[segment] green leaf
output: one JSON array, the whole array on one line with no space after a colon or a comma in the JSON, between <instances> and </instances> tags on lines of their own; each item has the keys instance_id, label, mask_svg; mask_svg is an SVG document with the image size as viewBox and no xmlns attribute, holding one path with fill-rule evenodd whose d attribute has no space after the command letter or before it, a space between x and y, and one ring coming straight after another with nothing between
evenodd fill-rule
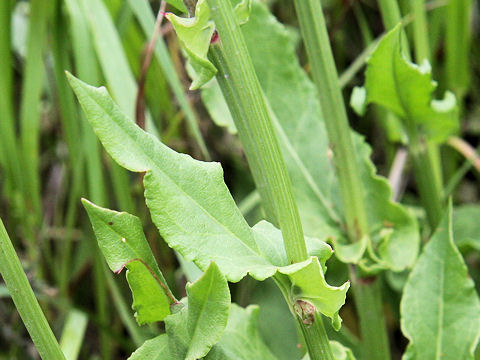
<instances>
[{"instance_id":1,"label":"green leaf","mask_svg":"<svg viewBox=\"0 0 480 360\"><path fill-rule=\"evenodd\" d=\"M347 261L358 262L367 248L368 239L347 249L337 245L346 243L345 234L342 228L343 218L343 209L334 168L331 159L332 154L327 136L315 87L297 61L295 44L288 30L271 15L265 5L253 1L251 14L248 22L241 28L263 90L272 111L272 118L292 182L303 226L306 234L322 239L333 238L337 254ZM371 235L371 248L380 264L380 268L389 268L399 271L414 264L418 252L419 236L416 219L401 206L393 202L390 188L385 178L375 175L375 169L370 159L371 149L361 136L355 134L354 139L361 177L364 183ZM231 116L217 84L211 83L202 89L202 98L215 123L229 124L229 130L233 130Z\"/></svg>"},{"instance_id":2,"label":"green leaf","mask_svg":"<svg viewBox=\"0 0 480 360\"><path fill-rule=\"evenodd\" d=\"M227 282L225 278L214 263L211 264L201 278L192 284L186 284L187 297L185 305L180 311L169 316L165 319L166 333L167 331L170 351L174 359L196 360L205 356L209 351L219 340L227 324L228 316L230 305L230 295Z\"/></svg>"},{"instance_id":3,"label":"green leaf","mask_svg":"<svg viewBox=\"0 0 480 360\"><path fill-rule=\"evenodd\" d=\"M250 360L254 359L271 360L275 360L276 358L262 340L258 331L258 319L259 307L252 305L244 309L232 303L230 310L227 326L220 340L212 349L205 358L205 360Z\"/></svg>"},{"instance_id":4,"label":"green leaf","mask_svg":"<svg viewBox=\"0 0 480 360\"><path fill-rule=\"evenodd\" d=\"M133 295L133 303L132 307L136 312L136 319L139 324L149 323L163 320L170 312L170 304L176 302L162 274L159 269L143 232L141 223L139 218L124 212L118 212L97 206L87 200L82 199L82 203L87 211L101 250L111 270L117 273L127 266L127 279Z\"/></svg>"},{"instance_id":5,"label":"green leaf","mask_svg":"<svg viewBox=\"0 0 480 360\"><path fill-rule=\"evenodd\" d=\"M383 38L367 63L365 90L355 89L351 101L355 110L362 114L367 103L376 103L388 109L404 120L404 126L408 129L409 124L413 122L430 139L437 142L442 142L458 129L458 110L455 97L451 92L446 92L443 100L431 99L437 85L432 79L431 70L428 60L419 66L410 62L402 55L401 38L402 26L398 25Z\"/></svg>"},{"instance_id":6,"label":"green leaf","mask_svg":"<svg viewBox=\"0 0 480 360\"><path fill-rule=\"evenodd\" d=\"M333 326L337 331L341 325L341 319L338 313L345 302L346 294L350 285L349 281L338 287L330 286L326 281L324 275L324 264L321 264L317 257L312 257L304 262L295 264L285 267L279 269L279 272L288 276L292 285L291 292L291 296L294 303L299 303L299 301L306 301L314 305L317 310L324 315L329 317L332 321Z\"/></svg>"},{"instance_id":7,"label":"green leaf","mask_svg":"<svg viewBox=\"0 0 480 360\"><path fill-rule=\"evenodd\" d=\"M480 251L480 206L476 205L462 205L454 209L453 216L453 230L455 242L461 251L472 249Z\"/></svg>"},{"instance_id":8,"label":"green leaf","mask_svg":"<svg viewBox=\"0 0 480 360\"><path fill-rule=\"evenodd\" d=\"M327 285L323 275L325 261L333 251L324 243L315 239L307 239L309 251L320 256L321 262L315 257L293 266L279 267L287 264L279 231L263 221L252 231L238 210L224 182L221 167L216 163L207 163L195 160L187 155L176 153L142 130L122 114L104 88L94 88L83 83L70 75L71 84L96 133L111 156L123 166L134 171L146 171L144 178L146 200L154 221L163 237L170 246L179 252L188 260L192 260L204 271L213 260L229 281L238 281L248 273L258 280L263 280L274 275L278 271L289 276L301 288L305 287L305 295L316 299L315 306L325 315L333 318L338 325L338 311L344 301L347 285L337 288ZM316 279L318 283L312 288L302 282L303 268L308 268L307 275ZM344 300L340 302L339 292Z\"/></svg>"},{"instance_id":9,"label":"green leaf","mask_svg":"<svg viewBox=\"0 0 480 360\"><path fill-rule=\"evenodd\" d=\"M190 90L197 89L206 83L215 76L217 70L211 62L206 58L214 30L214 25L210 18L210 10L207 4L206 0L199 0L195 9L195 17L191 18L182 18L170 13L166 14L167 19L171 22L184 49L188 57L190 64L194 71L194 75Z\"/></svg>"},{"instance_id":10,"label":"green leaf","mask_svg":"<svg viewBox=\"0 0 480 360\"><path fill-rule=\"evenodd\" d=\"M450 203L449 210L430 241L425 247L406 283L401 304L401 326L403 332L410 342L403 359L473 359L473 353L480 337L480 301L474 287L474 283L468 275L467 268L462 257L454 243L452 228L452 212Z\"/></svg>"},{"instance_id":11,"label":"green leaf","mask_svg":"<svg viewBox=\"0 0 480 360\"><path fill-rule=\"evenodd\" d=\"M152 339L148 340L131 355L127 360L167 360L171 359L171 355L169 354L168 343L168 337L165 333Z\"/></svg>"},{"instance_id":12,"label":"green leaf","mask_svg":"<svg viewBox=\"0 0 480 360\"><path fill-rule=\"evenodd\" d=\"M152 215L152 219L159 229L160 233L170 246L181 253L189 261L193 261L204 271L211 261L215 262L229 281L240 281L249 271L254 278L262 280L273 275L277 269L261 256L252 231L236 206L223 180L223 174L220 164L197 161L187 155L175 152L141 129L123 115L104 88L94 88L69 75L70 82L94 129L107 151L119 164L132 171L146 172L144 179L146 201Z\"/></svg>"}]
</instances>

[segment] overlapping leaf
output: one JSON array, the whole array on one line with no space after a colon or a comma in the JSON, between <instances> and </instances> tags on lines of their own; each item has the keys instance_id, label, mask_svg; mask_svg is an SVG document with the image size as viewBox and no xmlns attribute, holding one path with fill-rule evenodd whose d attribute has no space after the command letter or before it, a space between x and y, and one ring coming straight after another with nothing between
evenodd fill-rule
<instances>
[{"instance_id":1,"label":"overlapping leaf","mask_svg":"<svg viewBox=\"0 0 480 360\"><path fill-rule=\"evenodd\" d=\"M376 103L388 109L404 120L407 131L409 134L408 123L413 123L433 141L442 142L458 128L458 111L453 93L447 92L443 100L431 99L437 85L432 79L430 66L428 61L419 66L408 61L402 54L400 37L403 28L399 24L383 38L369 60L367 68L365 88L357 88L352 96L352 104L358 113L363 113L368 103Z\"/></svg>"},{"instance_id":2,"label":"overlapping leaf","mask_svg":"<svg viewBox=\"0 0 480 360\"><path fill-rule=\"evenodd\" d=\"M338 256L349 262L358 262L369 245L377 267L388 268L398 271L412 265L418 253L419 236L415 218L406 212L404 208L393 202L390 188L385 179L375 175L375 169L370 159L370 148L360 136L354 134L355 147L366 199L372 240L370 245L365 242L346 247L345 236L342 229L343 217L343 210L334 168L331 160L332 155L315 88L297 61L293 39L287 29L272 16L264 5L254 1L249 21L242 28L247 45L264 93L272 111L272 116L282 150L292 182L303 226L307 234L321 238L334 237ZM229 130L234 129L227 106L216 83L210 83L202 89L202 97L213 119L220 124L229 124Z\"/></svg>"},{"instance_id":3,"label":"overlapping leaf","mask_svg":"<svg viewBox=\"0 0 480 360\"><path fill-rule=\"evenodd\" d=\"M175 152L141 129L123 115L104 88L94 88L83 83L70 75L70 82L94 129L107 151L121 165L133 171L146 171L144 178L146 200L154 221L163 237L171 247L178 251L188 260L192 260L204 271L213 260L229 281L238 281L248 273L257 279L262 280L272 276L279 271L289 276L296 284L298 289L303 290L306 296L319 299L315 304L319 311L330 317L338 323L337 313L345 300L347 285L337 288L328 286L324 280L324 262L332 252L328 245L318 240L307 238L308 249L321 258L313 257L301 263L285 267L287 260L283 250L279 250L283 242L279 231L265 223L261 223L252 231L238 210L223 180L222 169L218 163L208 163L195 160L189 156ZM303 285L301 278L306 267L310 276L319 280L317 294L307 284Z\"/></svg>"},{"instance_id":4,"label":"overlapping leaf","mask_svg":"<svg viewBox=\"0 0 480 360\"><path fill-rule=\"evenodd\" d=\"M162 274L159 269L143 232L141 223L139 218L124 212L118 212L96 206L83 198L82 202L88 214L98 241L99 246L111 270L115 272L121 271L124 267L128 267L127 278L133 297L133 303L132 307L136 312L136 319L139 324L149 323L163 320L170 312L170 305L175 301Z\"/></svg>"},{"instance_id":5,"label":"overlapping leaf","mask_svg":"<svg viewBox=\"0 0 480 360\"><path fill-rule=\"evenodd\" d=\"M480 337L480 300L475 290L474 283L468 275L467 268L460 253L453 242L451 205L449 211L438 227L433 237L425 247L406 283L401 304L401 326L403 332L410 342L403 359L473 359L473 353Z\"/></svg>"},{"instance_id":6,"label":"overlapping leaf","mask_svg":"<svg viewBox=\"0 0 480 360\"><path fill-rule=\"evenodd\" d=\"M227 324L228 316L230 305L230 294L227 282L225 278L221 273L215 263L212 262L201 278L192 284L187 284L186 290L188 295L185 301L185 306L179 311L171 315L165 319L166 332L168 336L168 340L170 352L173 359L195 360L204 357L219 340Z\"/></svg>"}]
</instances>

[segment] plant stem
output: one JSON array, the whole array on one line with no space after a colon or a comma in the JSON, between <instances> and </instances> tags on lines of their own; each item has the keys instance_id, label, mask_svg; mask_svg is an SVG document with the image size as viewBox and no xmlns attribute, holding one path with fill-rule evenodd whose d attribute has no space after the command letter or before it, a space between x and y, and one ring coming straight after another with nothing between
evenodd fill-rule
<instances>
[{"instance_id":1,"label":"plant stem","mask_svg":"<svg viewBox=\"0 0 480 360\"><path fill-rule=\"evenodd\" d=\"M295 0L295 5L304 41L311 66L314 81L320 95L320 101L329 139L334 153L334 162L340 186L340 191L345 210L346 223L349 237L351 241L358 241L364 236L369 236L365 199L357 166L351 133L331 48L321 5L320 0ZM385 322L381 306L372 306L369 310L376 315L360 314L363 344L369 360L383 360L391 358L387 339ZM373 289L367 289L375 303L381 304L381 294ZM381 335L371 338L370 334L383 331ZM368 310L362 306L358 309L363 312ZM360 302L364 299L356 297L356 302Z\"/></svg>"},{"instance_id":2,"label":"plant stem","mask_svg":"<svg viewBox=\"0 0 480 360\"><path fill-rule=\"evenodd\" d=\"M348 234L351 241L360 240L364 235L368 235L368 228L367 215L363 191L355 157L355 153L344 102L339 84L338 77L329 41L320 1L316 0L295 0L295 6L312 71L313 78L319 93L322 111L326 126L329 140L334 154L334 160L339 182Z\"/></svg>"},{"instance_id":3,"label":"plant stem","mask_svg":"<svg viewBox=\"0 0 480 360\"><path fill-rule=\"evenodd\" d=\"M231 4L224 0L209 0L208 2L221 40L212 46L210 54L219 71L217 77L225 97L229 105L253 175L269 220L279 225L282 232L289 263L299 262L307 259L307 252L297 206L293 194L291 184L270 117L262 90L254 69L242 34L235 18Z\"/></svg>"},{"instance_id":4,"label":"plant stem","mask_svg":"<svg viewBox=\"0 0 480 360\"><path fill-rule=\"evenodd\" d=\"M390 354L386 327L383 314L381 295L379 284L379 279L375 277L371 278L358 279L353 276L353 289L355 297L355 302L360 320L360 330L361 330L364 354L364 359L376 359L380 360L390 359ZM369 324L375 324L378 326L372 326Z\"/></svg>"},{"instance_id":5,"label":"plant stem","mask_svg":"<svg viewBox=\"0 0 480 360\"><path fill-rule=\"evenodd\" d=\"M211 46L210 56L218 70L217 78L233 117L268 218L279 225L282 233L289 263L300 262L308 258L302 227L290 180L274 130L269 111L239 26L236 20L230 0L207 0L220 38L217 43ZM315 321L310 326L298 321L302 329L311 360L334 360L321 317L316 310ZM292 302L286 297L287 302L292 306Z\"/></svg>"},{"instance_id":6,"label":"plant stem","mask_svg":"<svg viewBox=\"0 0 480 360\"><path fill-rule=\"evenodd\" d=\"M44 315L36 298L25 274L2 221L0 219L0 272L9 290L10 294L21 317L41 357L46 360L50 360L65 359L57 341Z\"/></svg>"}]
</instances>

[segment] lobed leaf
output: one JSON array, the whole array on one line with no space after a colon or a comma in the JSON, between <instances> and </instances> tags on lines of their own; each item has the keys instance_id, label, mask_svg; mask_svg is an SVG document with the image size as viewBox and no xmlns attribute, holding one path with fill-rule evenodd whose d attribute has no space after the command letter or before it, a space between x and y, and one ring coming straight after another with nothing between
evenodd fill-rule
<instances>
[{"instance_id":1,"label":"lobed leaf","mask_svg":"<svg viewBox=\"0 0 480 360\"><path fill-rule=\"evenodd\" d=\"M215 262L229 281L240 281L249 271L254 278L262 280L273 275L277 269L261 256L251 229L236 206L223 180L223 173L220 164L197 161L188 155L176 153L137 126L122 113L104 88L94 88L69 75L70 82L94 129L108 153L122 166L132 171L145 172L144 180L146 201L151 212L153 221L157 226L162 236L172 248L178 251L189 261L193 261L204 271L211 261Z\"/></svg>"},{"instance_id":2,"label":"lobed leaf","mask_svg":"<svg viewBox=\"0 0 480 360\"><path fill-rule=\"evenodd\" d=\"M138 323L141 324L164 320L166 316L170 314L170 306L175 300L157 264L142 230L142 226L139 218L124 212L118 212L100 207L82 198L83 204L88 214L100 248L111 270L117 273L127 266L128 271L126 276L133 295L133 301L132 308L136 311L135 315Z\"/></svg>"},{"instance_id":3,"label":"lobed leaf","mask_svg":"<svg viewBox=\"0 0 480 360\"><path fill-rule=\"evenodd\" d=\"M450 204L448 211L431 240L425 247L406 283L401 303L401 326L404 334L410 341L403 359L473 359L473 353L480 337L480 301L475 289L473 281L468 275L467 268L462 257L454 243L452 228L452 209Z\"/></svg>"},{"instance_id":4,"label":"lobed leaf","mask_svg":"<svg viewBox=\"0 0 480 360\"><path fill-rule=\"evenodd\" d=\"M320 240L307 238L308 250L320 258L313 257L303 263L285 267L288 263L282 246L283 242L280 231L265 222L260 223L252 230L239 212L223 180L221 167L216 163L207 163L195 160L189 156L175 152L141 129L123 115L104 89L91 87L70 76L72 86L94 129L106 149L115 160L128 169L135 171L146 171L144 178L146 202L151 212L153 221L168 244L183 255L188 260L193 260L202 270L206 270L213 260L229 281L238 281L248 273L258 280L263 280L274 275L279 271L290 277L301 288L305 287L305 295L317 299L315 304L318 310L338 322L336 313L343 303L348 286L337 288L328 286L324 279L325 262L332 252L331 248ZM308 268L309 275L320 281L315 288L307 287L298 276L304 268ZM338 291L343 295L343 302L338 296ZM321 301L332 301L330 305Z\"/></svg>"},{"instance_id":5,"label":"lobed leaf","mask_svg":"<svg viewBox=\"0 0 480 360\"><path fill-rule=\"evenodd\" d=\"M214 263L211 264L201 278L192 284L186 284L187 297L185 305L180 311L169 316L165 320L166 332L168 336L168 340L171 356L175 359L195 360L204 357L219 340L227 324L230 305L230 294L227 282L225 278Z\"/></svg>"},{"instance_id":6,"label":"lobed leaf","mask_svg":"<svg viewBox=\"0 0 480 360\"><path fill-rule=\"evenodd\" d=\"M367 104L374 103L381 105L394 113L403 120L408 134L408 124L412 122L417 126L433 141L442 142L458 129L458 110L455 97L451 92L446 92L443 100L431 99L437 85L432 79L431 68L427 60L420 66L409 61L402 55L401 40L402 25L398 25L385 35L378 45L375 51L367 62L365 89L356 89L352 95L351 104L358 113L362 114Z\"/></svg>"}]
</instances>

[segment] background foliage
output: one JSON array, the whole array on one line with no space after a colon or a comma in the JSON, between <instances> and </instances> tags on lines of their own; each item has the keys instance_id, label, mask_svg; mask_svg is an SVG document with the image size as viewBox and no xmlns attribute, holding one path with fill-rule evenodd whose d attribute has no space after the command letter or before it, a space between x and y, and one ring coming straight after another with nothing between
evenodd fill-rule
<instances>
[{"instance_id":1,"label":"background foliage","mask_svg":"<svg viewBox=\"0 0 480 360\"><path fill-rule=\"evenodd\" d=\"M199 278L198 269L176 256L158 232L143 201L143 175L122 170L101 147L78 104L64 74L65 69L93 86L105 84L123 113L142 122L135 110L140 74L160 3L141 0L41 0L0 2L0 213L30 282L62 347L81 359L124 359L146 340L165 330L159 325L138 326L130 308L132 300L125 277L112 274L106 264L114 271L130 259L145 256L152 265L155 257L176 299L185 296L185 283ZM478 21L479 2L462 1L465 13L452 16L449 1L435 0L427 3L432 76L439 84L431 89L437 99L448 89L456 95L461 122L444 133L425 127L447 143L440 148L444 197L452 196L453 212L452 236L446 233L447 219L425 249L405 291L418 294L420 298L438 297L439 303L452 298L458 288L428 289L420 272L436 273L457 282L467 297L480 283L479 160L472 148L477 146L480 135L480 37ZM254 64L275 119L275 125L289 168L306 233L320 237L335 228L339 215L329 207L341 209L334 174L328 160L328 141L322 125L315 121L319 111L308 77L310 70L291 0L268 0L263 2L243 29ZM169 22L163 22L146 78L144 96L146 129L176 151L192 155L195 159L220 161L228 189L251 227L263 218L259 201L241 146L217 84L211 82L202 90L188 91L191 83L177 35ZM368 103L383 103L368 92L385 95L390 88L388 80L367 80L357 64L365 64L365 51L385 30L376 0L330 0L323 3L340 80L347 104L355 86L366 85ZM211 357L221 356L222 347L236 343L230 336L239 323L258 324L263 343L248 344L253 359L257 350L274 358L289 360L301 358L294 321L271 279L260 283L248 277L230 286L232 301L246 308L234 307L232 319L222 319L226 334ZM366 188L379 180L370 173L371 160L381 175L388 176L394 164L395 154L406 142L406 131L380 108L370 106L362 118L349 108L350 125L373 147L370 154L361 138L355 137ZM153 253L132 254L125 248L122 259L103 259L86 213L79 198L85 197L98 205L138 215L124 220L130 232L142 227ZM421 311L412 297L404 297L405 324L400 322L400 300L406 272L382 274L381 285L393 358L400 358L409 341L408 354L414 356L416 341L430 341L421 334L421 324L406 321ZM409 217L418 217L423 242L431 233L418 191L421 181L408 162L395 191L408 210L408 215L391 203L387 215L374 207L368 210L372 229L392 220L402 223L405 240L418 231ZM0 280L0 359L34 359L38 356L4 285ZM329 335L359 354L358 325L353 300L349 297L340 314L345 324L337 334L327 323ZM401 271L416 255L416 248L409 253L398 254L393 248L378 255L385 262ZM348 269L334 257L328 261L327 282L339 286L348 279ZM166 333L180 331L190 307L167 325ZM135 276L148 279L151 274L131 262L128 282L135 283ZM127 166L136 171L151 170L154 165L142 163L136 155ZM446 268L431 259L432 253L442 253L453 268ZM97 217L99 231L103 214L87 203L90 218ZM399 1L404 19L411 20L409 1ZM248 265L225 276L238 281L246 272ZM406 26L406 41L414 44L413 26ZM203 277L223 277L214 266ZM167 338L158 337L151 346L166 346ZM145 314L160 320L166 315L154 310ZM193 170L192 179L201 171L218 171L212 167ZM280 58L278 67L270 67L268 58ZM189 350L201 354L203 349L176 349L184 356ZM465 303L465 312L478 312L478 308ZM320 134L315 142L308 142L312 130ZM466 279L462 257L474 282ZM283 81L296 83L298 88L285 88ZM453 324L450 331L460 335L462 330ZM462 18L473 19L465 30ZM436 304L429 301L426 305L434 313ZM155 176L147 173L145 180L155 182ZM405 111L393 106L399 116ZM292 126L291 118L301 119ZM227 206L216 209L220 214Z\"/></svg>"}]
</instances>

